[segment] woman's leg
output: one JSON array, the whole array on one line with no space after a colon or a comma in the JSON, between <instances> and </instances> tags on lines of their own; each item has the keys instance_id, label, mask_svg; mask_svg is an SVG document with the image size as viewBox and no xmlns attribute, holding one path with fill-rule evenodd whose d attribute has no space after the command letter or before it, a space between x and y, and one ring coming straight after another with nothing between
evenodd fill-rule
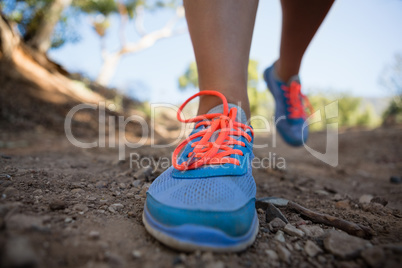
<instances>
[{"instance_id":1,"label":"woman's leg","mask_svg":"<svg viewBox=\"0 0 402 268\"><path fill-rule=\"evenodd\" d=\"M200 90L213 90L218 91L225 95L229 103L233 103L242 107L248 118L250 114L249 104L247 94L247 82L249 54L255 19L258 4L258 0L184 0L184 4L188 26L193 45L198 69ZM200 101L199 114L205 114L212 108L221 103L219 99L212 96L201 96Z\"/></svg>"},{"instance_id":2,"label":"woman's leg","mask_svg":"<svg viewBox=\"0 0 402 268\"><path fill-rule=\"evenodd\" d=\"M300 1L292 0L281 0L282 10L283 15L282 22L282 30L280 52L280 57L275 66L278 76L282 81L286 82L294 75L298 74L303 55L308 46L328 12L334 1L332 0L306 0Z\"/></svg>"}]
</instances>

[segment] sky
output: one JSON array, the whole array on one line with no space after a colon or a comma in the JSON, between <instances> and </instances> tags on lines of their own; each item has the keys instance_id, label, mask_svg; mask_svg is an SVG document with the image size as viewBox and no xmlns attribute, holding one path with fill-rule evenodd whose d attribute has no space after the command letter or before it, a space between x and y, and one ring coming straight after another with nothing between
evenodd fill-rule
<instances>
[{"instance_id":1,"label":"sky","mask_svg":"<svg viewBox=\"0 0 402 268\"><path fill-rule=\"evenodd\" d=\"M304 92L344 92L363 97L382 97L390 95L379 83L379 78L385 67L393 64L395 54L402 54L402 0L337 0L310 45L304 57L300 74ZM178 89L178 77L183 74L190 63L195 60L189 35L187 33L159 41L152 47L135 54L126 55L121 61L110 84L126 92L130 90L138 98L152 102L166 102L178 104L196 92L196 89L183 91ZM50 57L71 72L78 72L95 79L102 63L100 55L100 40L90 25L88 17L80 16L74 23L82 40L75 43L69 43L58 49L52 49L49 53ZM259 61L259 72L261 73L277 59L279 53L281 22L280 0L260 0L250 54L250 58ZM148 31L156 30L162 27L173 14L170 9L146 14L144 24ZM111 52L119 48L118 19L113 17L110 30L106 38L106 46ZM139 38L132 24L126 30L128 41L135 42ZM266 87L261 79L259 89L264 91ZM184 19L178 27L185 27Z\"/></svg>"}]
</instances>

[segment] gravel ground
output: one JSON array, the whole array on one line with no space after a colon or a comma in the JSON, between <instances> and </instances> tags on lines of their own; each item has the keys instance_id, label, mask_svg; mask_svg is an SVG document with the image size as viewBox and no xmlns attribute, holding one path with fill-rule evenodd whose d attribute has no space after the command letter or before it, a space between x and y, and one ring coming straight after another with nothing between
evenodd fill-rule
<instances>
[{"instance_id":1,"label":"gravel ground","mask_svg":"<svg viewBox=\"0 0 402 268\"><path fill-rule=\"evenodd\" d=\"M278 207L284 216L259 209L260 231L254 244L243 252L235 254L216 254L208 252L180 253L159 243L146 232L141 218L147 187L162 172L163 168L153 170L130 168L130 161L118 161L116 149L80 149L73 146L62 136L42 131L26 133L0 133L0 262L3 267L217 267L401 267L402 259L402 185L399 180L402 173L402 128L345 131L339 135L339 166L333 168L312 157L304 148L296 149L288 147L279 140L275 148L255 149L256 157L269 157L278 159L274 166L255 169L254 174L257 184L257 197L275 196L288 199L314 211L331 215L368 227L374 235L368 240L349 235L335 228L308 220L286 207ZM144 147L137 149L128 149L127 153L137 153L140 157L169 158L173 149L157 149ZM310 147L319 149L326 139L324 133L312 133L309 143ZM283 170L278 164L280 156L287 162ZM258 136L255 143L260 144L268 138Z\"/></svg>"}]
</instances>

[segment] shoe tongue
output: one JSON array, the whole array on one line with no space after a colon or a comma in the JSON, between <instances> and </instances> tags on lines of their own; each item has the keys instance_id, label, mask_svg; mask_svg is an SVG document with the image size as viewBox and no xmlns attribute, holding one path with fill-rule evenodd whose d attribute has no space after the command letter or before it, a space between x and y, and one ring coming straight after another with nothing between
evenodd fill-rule
<instances>
[{"instance_id":1,"label":"shoe tongue","mask_svg":"<svg viewBox=\"0 0 402 268\"><path fill-rule=\"evenodd\" d=\"M287 85L290 86L292 82L298 82L296 83L300 84L300 79L299 75L295 75L291 77L288 81Z\"/></svg>"},{"instance_id":2,"label":"shoe tongue","mask_svg":"<svg viewBox=\"0 0 402 268\"><path fill-rule=\"evenodd\" d=\"M237 108L237 113L236 118L235 120L240 123L248 125L247 124L248 122L247 117L244 111L241 107L234 104L228 103L228 107L230 111L231 108ZM219 113L223 113L223 104L219 104L221 105L216 106L210 110L209 110L207 114ZM219 133L215 132L211 137L210 141L215 141L218 136ZM220 149L219 152L221 151Z\"/></svg>"},{"instance_id":3,"label":"shoe tongue","mask_svg":"<svg viewBox=\"0 0 402 268\"><path fill-rule=\"evenodd\" d=\"M234 104L229 103L228 106L230 111L231 108L237 108L237 110L236 121L240 123L248 125L247 124L247 117L244 111L241 107ZM210 110L209 110L207 114L222 113L223 113L223 104L219 104L221 105L216 106Z\"/></svg>"}]
</instances>

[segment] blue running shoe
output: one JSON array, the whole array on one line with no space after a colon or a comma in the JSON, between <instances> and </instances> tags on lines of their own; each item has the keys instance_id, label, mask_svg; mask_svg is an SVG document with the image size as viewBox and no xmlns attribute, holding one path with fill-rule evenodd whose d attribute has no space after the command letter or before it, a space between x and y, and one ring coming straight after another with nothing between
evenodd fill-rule
<instances>
[{"instance_id":1,"label":"blue running shoe","mask_svg":"<svg viewBox=\"0 0 402 268\"><path fill-rule=\"evenodd\" d=\"M308 130L308 126L303 126L306 120L305 105L306 104L312 114L313 110L306 96L301 93L301 88L300 81L298 76L293 76L287 84L278 79L276 73L274 64L265 70L264 75L264 79L275 100L276 105L275 114L276 128L283 138L289 145L296 146L301 146L307 141L309 132Z\"/></svg>"},{"instance_id":2,"label":"blue running shoe","mask_svg":"<svg viewBox=\"0 0 402 268\"><path fill-rule=\"evenodd\" d=\"M190 136L175 149L172 159L173 165L158 177L149 188L143 214L143 222L148 232L158 240L168 246L183 251L205 250L219 252L231 252L244 250L253 243L258 232L259 225L255 207L256 186L252 174L251 162L254 156L252 152L253 138L253 131L251 127L236 121L237 108L230 109L225 97L221 93L213 91L202 91L193 96L182 105L178 112L178 120L187 123L196 122L195 127ZM214 95L220 97L223 102L223 112L208 114L184 120L180 116L181 111L189 101L200 95Z\"/></svg>"}]
</instances>

